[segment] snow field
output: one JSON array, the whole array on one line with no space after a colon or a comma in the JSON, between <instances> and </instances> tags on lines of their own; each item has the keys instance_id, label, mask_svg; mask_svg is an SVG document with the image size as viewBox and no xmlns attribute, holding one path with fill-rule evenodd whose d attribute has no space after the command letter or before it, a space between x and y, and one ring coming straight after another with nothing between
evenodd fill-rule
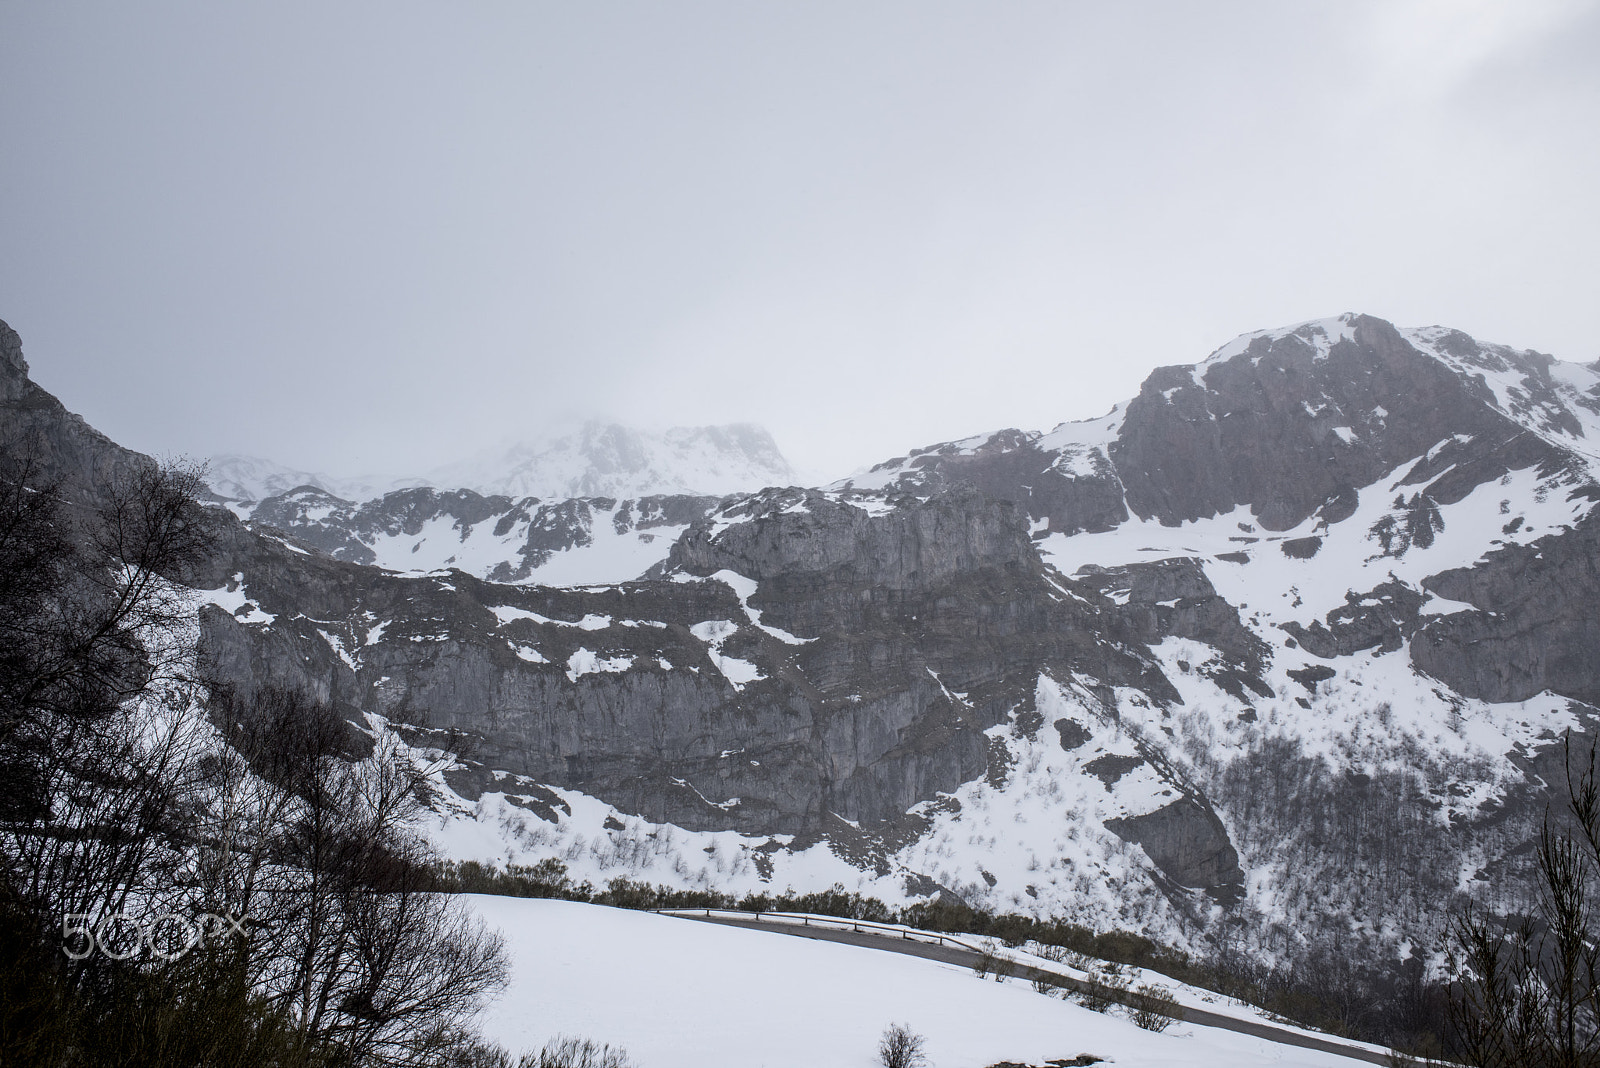
<instances>
[{"instance_id":1,"label":"snow field","mask_svg":"<svg viewBox=\"0 0 1600 1068\"><path fill-rule=\"evenodd\" d=\"M1098 702L1074 685L1040 677L1034 700L1045 724L1030 738L1009 721L986 732L1004 743L1014 762L1004 782L997 787L982 779L962 785L946 802L923 805L931 820L926 832L891 858L900 869L926 874L972 903L1003 912L1064 916L1095 930L1136 930L1155 940L1189 949L1183 919L1165 895L1143 893L1154 870L1143 850L1104 829L1105 820L1152 811L1179 799L1179 794L1142 760L1119 775L1100 777L1083 767L1105 757L1138 759L1133 735L1098 710ZM1089 739L1070 751L1063 748L1053 722L1067 718L1089 733Z\"/></svg>"},{"instance_id":2,"label":"snow field","mask_svg":"<svg viewBox=\"0 0 1600 1068\"><path fill-rule=\"evenodd\" d=\"M1121 1068L1242 1068L1264 1064L1290 1068L1345 1068L1362 1062L1214 1029L1176 1023L1166 1034L1143 1031L1124 1019L1095 1012L1036 991L1021 979L998 983L977 978L970 970L877 950L571 902L470 896L470 908L505 934L512 973L507 991L480 1019L486 1036L515 1052L537 1049L555 1033L582 1035L625 1048L641 1068L871 1068L883 1028L899 1021L926 1037L932 1068L982 1068L1003 1060L1040 1062L1090 1052Z\"/></svg>"}]
</instances>

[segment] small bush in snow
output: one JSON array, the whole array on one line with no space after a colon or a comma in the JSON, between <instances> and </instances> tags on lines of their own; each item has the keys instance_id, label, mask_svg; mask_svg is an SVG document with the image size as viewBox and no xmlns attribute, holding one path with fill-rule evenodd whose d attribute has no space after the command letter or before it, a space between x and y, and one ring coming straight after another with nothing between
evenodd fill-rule
<instances>
[{"instance_id":1,"label":"small bush in snow","mask_svg":"<svg viewBox=\"0 0 1600 1068\"><path fill-rule=\"evenodd\" d=\"M1083 1007L1095 1012L1106 1013L1117 1003L1097 990L1084 990L1073 992L1063 991L1063 999L1073 1001Z\"/></svg>"},{"instance_id":2,"label":"small bush in snow","mask_svg":"<svg viewBox=\"0 0 1600 1068\"><path fill-rule=\"evenodd\" d=\"M1094 986L1076 994L1074 999L1083 1006L1097 1012L1106 1013L1114 1006L1121 1003L1121 994L1127 990L1127 980L1118 969L1110 967L1094 978Z\"/></svg>"},{"instance_id":3,"label":"small bush in snow","mask_svg":"<svg viewBox=\"0 0 1600 1068\"><path fill-rule=\"evenodd\" d=\"M925 1039L902 1024L894 1024L885 1030L879 1044L879 1060L883 1068L922 1068L929 1063L924 1052Z\"/></svg>"},{"instance_id":4,"label":"small bush in snow","mask_svg":"<svg viewBox=\"0 0 1600 1068\"><path fill-rule=\"evenodd\" d=\"M1179 1006L1177 999L1166 989L1150 984L1145 984L1138 987L1130 1007L1130 1020L1143 1029L1159 1032L1163 1031L1172 1023Z\"/></svg>"}]
</instances>

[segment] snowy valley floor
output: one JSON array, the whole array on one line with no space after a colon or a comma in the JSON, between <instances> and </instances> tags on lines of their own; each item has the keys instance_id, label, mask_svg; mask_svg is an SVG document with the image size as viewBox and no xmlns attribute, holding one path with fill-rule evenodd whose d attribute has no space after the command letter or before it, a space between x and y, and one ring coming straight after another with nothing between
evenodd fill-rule
<instances>
[{"instance_id":1,"label":"snowy valley floor","mask_svg":"<svg viewBox=\"0 0 1600 1068\"><path fill-rule=\"evenodd\" d=\"M483 1018L485 1035L516 1053L536 1049L556 1033L584 1036L625 1048L640 1068L873 1068L878 1037L890 1023L903 1023L926 1037L931 1068L981 1068L1006 1060L1036 1063L1090 1052L1121 1068L1281 1066L1285 1068L1353 1068L1359 1061L1181 1023L1159 1034L1035 991L1025 981L983 981L965 969L869 949L572 902L476 896L467 899L486 922L504 932L511 964L511 984Z\"/></svg>"}]
</instances>

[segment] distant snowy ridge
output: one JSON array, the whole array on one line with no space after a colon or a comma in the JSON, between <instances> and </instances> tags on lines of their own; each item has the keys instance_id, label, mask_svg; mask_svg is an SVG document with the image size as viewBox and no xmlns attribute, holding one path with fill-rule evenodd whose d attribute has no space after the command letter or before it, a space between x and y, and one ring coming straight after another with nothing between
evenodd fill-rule
<instances>
[{"instance_id":1,"label":"distant snowy ridge","mask_svg":"<svg viewBox=\"0 0 1600 1068\"><path fill-rule=\"evenodd\" d=\"M468 488L486 495L564 499L583 497L627 498L660 495L718 495L792 483L795 474L766 429L752 424L672 428L659 433L592 421L570 434L495 451L431 471L427 482L442 488Z\"/></svg>"},{"instance_id":2,"label":"distant snowy ridge","mask_svg":"<svg viewBox=\"0 0 1600 1068\"><path fill-rule=\"evenodd\" d=\"M349 500L367 500L395 490L427 485L424 479L381 476L345 478L293 468L269 459L240 454L223 454L209 458L205 479L214 493L229 500L251 503L284 494L304 486L311 486L337 497Z\"/></svg>"},{"instance_id":3,"label":"distant snowy ridge","mask_svg":"<svg viewBox=\"0 0 1600 1068\"><path fill-rule=\"evenodd\" d=\"M516 444L437 468L422 477L370 476L347 478L296 469L262 458L229 453L211 459L206 480L217 495L231 500L254 503L309 485L348 502L368 501L397 490L430 487L447 490L468 489L483 495L562 500L584 497L633 498L662 495L715 496L793 483L795 473L767 431L753 424L671 428L657 433L593 420L569 434Z\"/></svg>"}]
</instances>

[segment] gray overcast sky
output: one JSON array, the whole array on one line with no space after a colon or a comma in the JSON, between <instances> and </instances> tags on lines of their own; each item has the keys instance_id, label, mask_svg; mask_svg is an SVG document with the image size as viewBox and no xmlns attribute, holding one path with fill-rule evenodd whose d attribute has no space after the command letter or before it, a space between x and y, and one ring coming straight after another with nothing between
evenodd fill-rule
<instances>
[{"instance_id":1,"label":"gray overcast sky","mask_svg":"<svg viewBox=\"0 0 1600 1068\"><path fill-rule=\"evenodd\" d=\"M575 415L603 415L647 426L757 420L807 473L834 475L922 444L1007 425L1036 428L1104 412L1157 364L1195 361L1238 332L1356 309L1412 325L1446 322L1483 337L1586 361L1600 354L1600 3L1575 0L1388 0L1382 3L522 3L153 3L0 0L0 315L21 332L36 379L113 437L148 452L252 453L336 473L420 470Z\"/></svg>"}]
</instances>

